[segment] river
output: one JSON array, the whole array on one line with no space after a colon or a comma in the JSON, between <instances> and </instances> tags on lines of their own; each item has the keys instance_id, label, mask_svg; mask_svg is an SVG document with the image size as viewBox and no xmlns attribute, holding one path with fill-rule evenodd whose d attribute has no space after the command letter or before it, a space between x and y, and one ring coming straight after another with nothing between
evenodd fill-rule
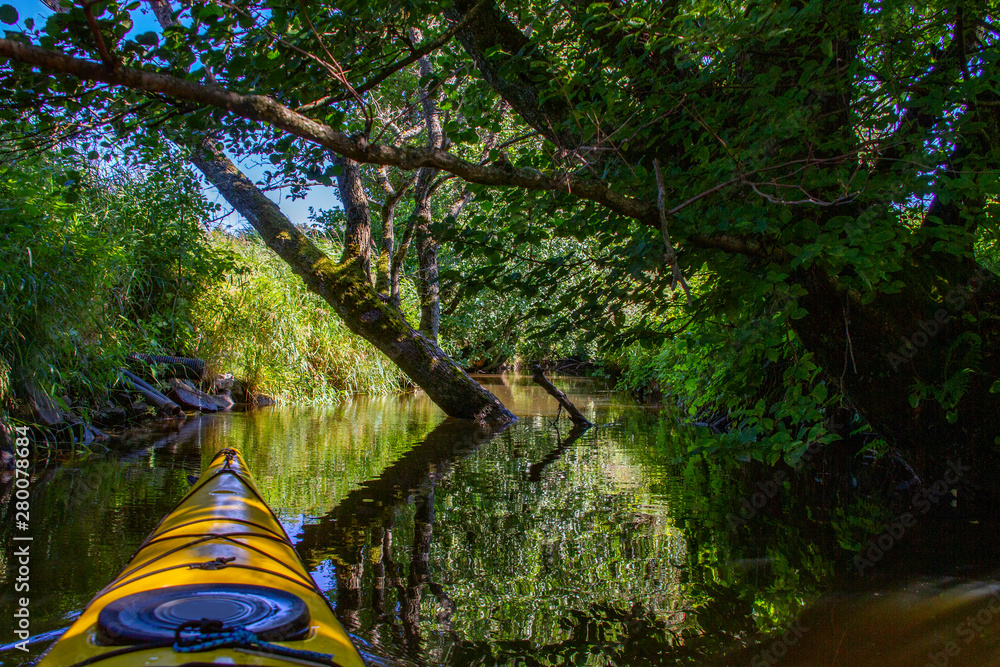
<instances>
[{"instance_id":1,"label":"river","mask_svg":"<svg viewBox=\"0 0 1000 667\"><path fill-rule=\"evenodd\" d=\"M333 408L281 408L192 417L180 426L135 437L135 452L69 457L41 469L32 483L31 634L61 629L77 616L92 594L114 577L160 518L171 509L214 453L227 446L240 447L260 487L344 625L371 659L390 665L644 665L648 664L952 666L1000 663L1000 592L991 534L987 527L933 524L919 515L904 520L841 489L812 486L804 493L787 492L769 471L747 475L746 467L693 456L693 431L590 380L561 378L557 381L597 427L582 433L571 430L565 415L557 424L557 404L526 377L496 376L481 379L521 420L497 434L446 418L423 394L357 398ZM4 508L4 562L0 612L6 629L16 602L11 564L13 509ZM24 664L45 646L40 642L27 657L17 650L0 653L3 664ZM881 524L888 530L881 550L866 557L866 539L877 545ZM822 481L823 471L806 469L797 476Z\"/></svg>"}]
</instances>

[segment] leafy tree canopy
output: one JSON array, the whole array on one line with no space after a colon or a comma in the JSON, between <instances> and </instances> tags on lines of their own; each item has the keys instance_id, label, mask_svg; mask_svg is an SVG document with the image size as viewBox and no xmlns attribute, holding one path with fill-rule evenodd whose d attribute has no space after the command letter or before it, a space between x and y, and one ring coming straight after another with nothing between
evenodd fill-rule
<instances>
[{"instance_id":1,"label":"leafy tree canopy","mask_svg":"<svg viewBox=\"0 0 1000 667\"><path fill-rule=\"evenodd\" d=\"M995 2L834 2L829 0L612 2L447 1L306 3L197 1L172 9L163 33L132 30L145 6L107 2L69 6L38 26L2 10L9 29L0 46L6 149L72 140L98 158L111 134L128 138L135 149L210 133L237 156L256 155L274 165L273 178L300 186L330 183L341 171L331 154L403 170L432 166L465 181L476 202L464 218L445 217L434 233L476 261L460 274L470 292L486 282L534 296L534 315L558 314L550 333L583 327L607 343L662 340L698 317L724 329L750 317L773 318L881 434L919 450L947 450L961 442L981 452L993 447L996 432L1000 299L994 275L1000 134L1000 55ZM420 128L421 104L432 95L438 102L445 142L436 146ZM943 308L949 318L930 334L925 322ZM956 289L964 295L960 306L944 305ZM594 273L586 281L572 278L581 265Z\"/></svg>"}]
</instances>

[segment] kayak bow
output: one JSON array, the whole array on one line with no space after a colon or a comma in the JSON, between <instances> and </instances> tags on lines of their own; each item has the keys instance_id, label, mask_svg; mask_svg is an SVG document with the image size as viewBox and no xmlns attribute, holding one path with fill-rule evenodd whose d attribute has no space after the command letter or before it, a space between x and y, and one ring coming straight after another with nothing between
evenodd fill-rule
<instances>
[{"instance_id":1,"label":"kayak bow","mask_svg":"<svg viewBox=\"0 0 1000 667\"><path fill-rule=\"evenodd\" d=\"M297 554L283 528L258 491L239 452L229 447L216 454L203 476L146 539L124 570L92 599L82 614L43 657L38 667L153 665L161 666L222 664L231 665L278 666L293 664L365 667L362 659Z\"/></svg>"}]
</instances>

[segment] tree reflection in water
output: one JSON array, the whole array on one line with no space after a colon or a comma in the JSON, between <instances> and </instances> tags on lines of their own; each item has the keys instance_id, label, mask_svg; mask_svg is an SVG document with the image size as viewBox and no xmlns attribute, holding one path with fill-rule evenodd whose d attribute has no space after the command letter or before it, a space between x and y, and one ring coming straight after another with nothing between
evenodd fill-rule
<instances>
[{"instance_id":1,"label":"tree reflection in water","mask_svg":"<svg viewBox=\"0 0 1000 667\"><path fill-rule=\"evenodd\" d=\"M496 433L458 420L446 420L375 479L363 483L326 515L303 526L296 547L312 568L328 560L334 564L336 591L329 591L343 624L392 656L404 652L414 663L485 664L577 664L586 657L594 664L615 664L624 659L662 657L674 662L696 647L685 648L685 633L693 636L689 605L679 587L686 554L683 538L661 517L636 511L637 494L618 494L602 488L608 475L624 474L619 462L557 470L553 464L584 436L585 430L574 429L539 454L538 432L518 426ZM518 452L531 452L534 464L517 458ZM488 445L488 455L471 456ZM504 474L511 467L520 474Z\"/></svg>"},{"instance_id":2,"label":"tree reflection in water","mask_svg":"<svg viewBox=\"0 0 1000 667\"><path fill-rule=\"evenodd\" d=\"M33 548L47 557L32 561L32 630L40 633L63 627L126 562L151 529L189 488L186 480L224 446L239 446L262 490L348 627L390 665L748 665L798 618L810 630L779 664L923 666L953 640L962 649L948 667L999 664L1000 622L991 621L971 643L962 622L992 601L1000 575L996 546L1000 520L960 514L968 501L959 493L954 516L925 517L861 578L852 561L902 508L888 507L872 489L896 484L890 460L840 471L821 458L797 473L747 521L729 521L776 471L701 449L704 443L666 414L651 413L582 381L560 381L594 421L608 425L583 432L559 432L551 425L557 406L540 390L513 378L491 386L523 419L499 434L446 419L423 396L361 397L332 408L290 408L204 418L142 437L143 449L127 456L83 455L37 471L31 485ZM14 603L9 573L11 510L0 481L0 616L10 617ZM32 659L17 652L0 654L5 665Z\"/></svg>"}]
</instances>

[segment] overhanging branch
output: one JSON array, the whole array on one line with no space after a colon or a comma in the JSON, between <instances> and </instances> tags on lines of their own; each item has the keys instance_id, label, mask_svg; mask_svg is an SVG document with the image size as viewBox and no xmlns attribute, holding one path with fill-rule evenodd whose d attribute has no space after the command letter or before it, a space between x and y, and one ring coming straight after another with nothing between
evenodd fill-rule
<instances>
[{"instance_id":1,"label":"overhanging branch","mask_svg":"<svg viewBox=\"0 0 1000 667\"><path fill-rule=\"evenodd\" d=\"M461 158L445 150L431 147L397 147L370 143L362 136L352 136L298 113L267 96L241 94L213 85L204 85L165 74L124 67L111 69L99 63L7 39L0 39L0 56L40 68L71 75L84 80L97 81L222 109L247 119L263 122L361 163L395 166L405 170L433 167L454 174L467 182L500 187L516 187L528 190L566 193L580 199L594 202L612 211L659 229L658 212L655 204L614 191L606 182L567 175L552 178L533 168L519 168L509 164L498 166L479 165ZM758 241L726 236L691 235L686 240L694 245L719 249L734 253L767 256L769 251Z\"/></svg>"},{"instance_id":2,"label":"overhanging branch","mask_svg":"<svg viewBox=\"0 0 1000 667\"><path fill-rule=\"evenodd\" d=\"M441 149L391 146L372 144L362 137L350 136L296 112L267 96L245 95L214 86L207 86L164 74L122 67L112 71L100 63L72 57L56 52L6 39L0 39L0 55L26 64L75 76L81 79L99 81L217 107L248 119L264 122L359 162L388 165L408 169L434 167L453 173L467 181L480 184L569 193L579 198L594 201L628 217L642 219L656 217L656 208L647 202L615 192L604 182L574 177L549 177L536 170L509 166L503 168L477 165Z\"/></svg>"}]
</instances>

